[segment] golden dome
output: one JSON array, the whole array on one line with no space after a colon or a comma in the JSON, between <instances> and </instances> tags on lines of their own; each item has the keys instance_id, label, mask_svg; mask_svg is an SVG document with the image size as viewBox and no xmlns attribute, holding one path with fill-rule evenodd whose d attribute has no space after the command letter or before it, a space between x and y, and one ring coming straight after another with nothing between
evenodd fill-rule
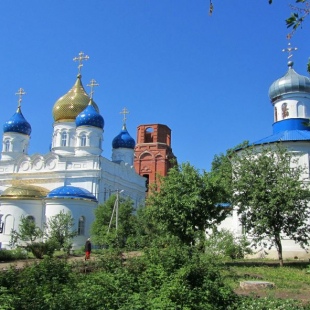
<instances>
[{"instance_id":1,"label":"golden dome","mask_svg":"<svg viewBox=\"0 0 310 310\"><path fill-rule=\"evenodd\" d=\"M56 101L53 108L53 115L54 121L74 121L75 119L87 106L89 104L90 98L85 91L81 81L81 75L78 75L76 81L74 85L66 94ZM94 103L92 99L92 103L97 112L99 113L99 109L95 102Z\"/></svg>"},{"instance_id":2,"label":"golden dome","mask_svg":"<svg viewBox=\"0 0 310 310\"><path fill-rule=\"evenodd\" d=\"M42 187L31 185L15 185L11 187L10 187L3 191L1 195L0 194L0 199L41 199L47 195L49 191L49 190L46 189Z\"/></svg>"}]
</instances>

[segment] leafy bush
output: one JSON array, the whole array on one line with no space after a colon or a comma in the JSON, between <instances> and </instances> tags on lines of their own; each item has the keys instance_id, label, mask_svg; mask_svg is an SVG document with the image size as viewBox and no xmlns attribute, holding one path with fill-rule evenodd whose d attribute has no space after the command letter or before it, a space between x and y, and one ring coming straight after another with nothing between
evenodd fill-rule
<instances>
[{"instance_id":1,"label":"leafy bush","mask_svg":"<svg viewBox=\"0 0 310 310\"><path fill-rule=\"evenodd\" d=\"M52 257L57 247L57 243L53 240L48 240L45 242L34 242L26 246L26 249L32 253L36 258L41 259L46 255L50 257Z\"/></svg>"},{"instance_id":2,"label":"leafy bush","mask_svg":"<svg viewBox=\"0 0 310 310\"><path fill-rule=\"evenodd\" d=\"M248 242L245 236L238 237L234 236L234 235L231 231L223 229L222 231L217 231L210 235L207 239L205 243L206 249L207 254L219 256L224 257L229 257L232 259L237 259L244 258L248 254L252 254L253 252L250 246L250 242Z\"/></svg>"},{"instance_id":3,"label":"leafy bush","mask_svg":"<svg viewBox=\"0 0 310 310\"><path fill-rule=\"evenodd\" d=\"M22 259L26 259L27 257L27 253L24 249L18 248L17 249L11 250L4 249L0 250L0 261L9 261Z\"/></svg>"},{"instance_id":4,"label":"leafy bush","mask_svg":"<svg viewBox=\"0 0 310 310\"><path fill-rule=\"evenodd\" d=\"M227 309L248 310L270 310L268 309L277 310L305 310L310 308L307 306L303 306L300 302L290 299L278 299L267 297L262 298L252 297L242 297L240 301L240 302L229 308Z\"/></svg>"}]
</instances>

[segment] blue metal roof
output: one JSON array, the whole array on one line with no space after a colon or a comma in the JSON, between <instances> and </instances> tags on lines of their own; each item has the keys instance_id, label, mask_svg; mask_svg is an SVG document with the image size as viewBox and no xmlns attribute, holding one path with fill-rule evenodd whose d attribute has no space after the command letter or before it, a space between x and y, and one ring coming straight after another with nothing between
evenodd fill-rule
<instances>
[{"instance_id":1,"label":"blue metal roof","mask_svg":"<svg viewBox=\"0 0 310 310\"><path fill-rule=\"evenodd\" d=\"M79 187L69 186L61 186L51 191L46 197L49 198L60 198L79 199L87 199L98 202L95 196L87 190Z\"/></svg>"},{"instance_id":2,"label":"blue metal roof","mask_svg":"<svg viewBox=\"0 0 310 310\"><path fill-rule=\"evenodd\" d=\"M282 131L269 136L253 143L251 144L256 145L270 143L285 141L305 141L309 140L310 142L310 131L306 130L285 130L287 131Z\"/></svg>"}]
</instances>

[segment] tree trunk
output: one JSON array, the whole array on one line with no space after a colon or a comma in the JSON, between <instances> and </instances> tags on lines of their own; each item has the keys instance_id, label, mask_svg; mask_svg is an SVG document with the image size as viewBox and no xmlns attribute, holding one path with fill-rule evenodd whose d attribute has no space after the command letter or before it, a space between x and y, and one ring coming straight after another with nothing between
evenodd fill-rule
<instances>
[{"instance_id":1,"label":"tree trunk","mask_svg":"<svg viewBox=\"0 0 310 310\"><path fill-rule=\"evenodd\" d=\"M275 235L275 244L277 249L279 261L280 266L282 267L283 265L282 247L281 238L280 239L280 234L276 234L278 235Z\"/></svg>"}]
</instances>

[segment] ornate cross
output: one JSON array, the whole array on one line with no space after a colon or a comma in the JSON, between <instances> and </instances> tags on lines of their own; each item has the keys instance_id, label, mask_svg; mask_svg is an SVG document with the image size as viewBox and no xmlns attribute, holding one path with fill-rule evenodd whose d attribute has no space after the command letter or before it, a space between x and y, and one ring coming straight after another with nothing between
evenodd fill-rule
<instances>
[{"instance_id":1,"label":"ornate cross","mask_svg":"<svg viewBox=\"0 0 310 310\"><path fill-rule=\"evenodd\" d=\"M90 97L92 100L93 96L94 90L93 91L94 87L99 86L99 84L93 79L89 82L91 83L86 85L89 86L91 90L90 93Z\"/></svg>"},{"instance_id":2,"label":"ornate cross","mask_svg":"<svg viewBox=\"0 0 310 310\"><path fill-rule=\"evenodd\" d=\"M78 69L78 74L81 74L81 68L83 65L83 63L81 63L85 60L88 60L89 58L89 56L88 55L84 55L84 53L82 52L80 52L78 57L74 57L73 60L73 61L77 61L79 62Z\"/></svg>"},{"instance_id":3,"label":"ornate cross","mask_svg":"<svg viewBox=\"0 0 310 310\"><path fill-rule=\"evenodd\" d=\"M25 89L20 88L17 93L14 94L19 96L18 103L18 107L19 107L21 106L22 96L26 94L24 90Z\"/></svg>"},{"instance_id":4,"label":"ornate cross","mask_svg":"<svg viewBox=\"0 0 310 310\"><path fill-rule=\"evenodd\" d=\"M294 47L296 48L291 47L290 41L288 44L288 48L282 50L282 52L287 52L288 54L288 58L289 60L292 56L293 58L293 54L292 52L297 50L299 48Z\"/></svg>"},{"instance_id":5,"label":"ornate cross","mask_svg":"<svg viewBox=\"0 0 310 310\"><path fill-rule=\"evenodd\" d=\"M121 110L120 114L123 114L123 123L126 124L126 119L127 121L126 114L129 114L129 112L126 108L125 106L122 111Z\"/></svg>"}]
</instances>

